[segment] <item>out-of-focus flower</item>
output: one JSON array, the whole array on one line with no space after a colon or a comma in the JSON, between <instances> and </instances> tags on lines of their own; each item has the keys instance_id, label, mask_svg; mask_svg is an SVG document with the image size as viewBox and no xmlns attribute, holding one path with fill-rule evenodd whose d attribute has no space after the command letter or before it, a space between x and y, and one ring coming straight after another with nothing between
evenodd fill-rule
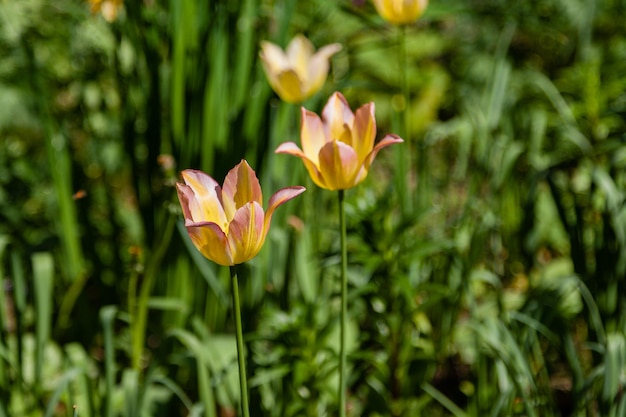
<instances>
[{"instance_id":1,"label":"out-of-focus flower","mask_svg":"<svg viewBox=\"0 0 626 417\"><path fill-rule=\"evenodd\" d=\"M380 149L404 141L396 135L390 133L374 146L376 134L375 107L373 102L365 104L353 113L343 95L336 91L329 99L323 110L321 119L317 114L302 108L301 131L301 149L293 142L282 143L275 152L290 154L301 158L313 181L320 187L331 190L340 190L352 188L364 180L367 176L370 166Z\"/></svg>"},{"instance_id":2,"label":"out-of-focus flower","mask_svg":"<svg viewBox=\"0 0 626 417\"><path fill-rule=\"evenodd\" d=\"M99 12L103 15L104 19L108 21L108 22L112 22L116 20L120 9L123 7L123 0L88 0L91 5L91 12L95 14Z\"/></svg>"},{"instance_id":3,"label":"out-of-focus flower","mask_svg":"<svg viewBox=\"0 0 626 417\"><path fill-rule=\"evenodd\" d=\"M264 213L262 191L255 173L244 159L228 172L222 188L212 177L198 170L186 170L182 172L184 183L177 183L178 195L185 219L185 226L192 241L199 251L207 258L221 265L230 266L246 262L258 254L266 238L274 210L280 205L304 192L306 188L298 186L284 188L275 193L269 200L267 211Z\"/></svg>"},{"instance_id":4,"label":"out-of-focus flower","mask_svg":"<svg viewBox=\"0 0 626 417\"><path fill-rule=\"evenodd\" d=\"M260 57L268 80L270 85L283 101L291 103L299 103L310 97L321 88L325 81L329 70L329 58L341 49L341 45L336 43L324 46L316 52L311 42L305 36L298 34L290 43L285 52L278 46L266 41L261 42L261 48Z\"/></svg>"},{"instance_id":5,"label":"out-of-focus flower","mask_svg":"<svg viewBox=\"0 0 626 417\"><path fill-rule=\"evenodd\" d=\"M399 25L411 23L417 20L424 12L428 4L428 0L373 0L373 2L379 15L384 19L393 24Z\"/></svg>"},{"instance_id":6,"label":"out-of-focus flower","mask_svg":"<svg viewBox=\"0 0 626 417\"><path fill-rule=\"evenodd\" d=\"M162 154L157 157L157 162L163 171L168 172L174 170L176 164L175 160L173 156L169 154Z\"/></svg>"}]
</instances>

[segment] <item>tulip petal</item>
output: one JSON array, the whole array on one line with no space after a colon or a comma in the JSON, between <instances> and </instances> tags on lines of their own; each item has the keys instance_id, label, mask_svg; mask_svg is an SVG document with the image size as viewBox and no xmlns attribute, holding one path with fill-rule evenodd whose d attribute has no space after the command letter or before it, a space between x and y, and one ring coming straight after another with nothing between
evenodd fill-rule
<instances>
[{"instance_id":1,"label":"tulip petal","mask_svg":"<svg viewBox=\"0 0 626 417\"><path fill-rule=\"evenodd\" d=\"M356 152L361 163L364 162L367 156L371 151L374 145L376 134L375 107L374 103L370 102L357 109L355 116L354 124L352 145Z\"/></svg>"},{"instance_id":2,"label":"tulip petal","mask_svg":"<svg viewBox=\"0 0 626 417\"><path fill-rule=\"evenodd\" d=\"M206 258L220 265L227 266L234 265L232 258L231 252L227 237L221 228L216 223L208 222L194 223L186 220L185 224L188 234L194 245Z\"/></svg>"},{"instance_id":3,"label":"tulip petal","mask_svg":"<svg viewBox=\"0 0 626 417\"><path fill-rule=\"evenodd\" d=\"M260 56L268 81L272 88L279 96L283 101L294 103L303 101L304 96L301 78L288 57L281 48L272 43L265 41L261 43L261 49Z\"/></svg>"},{"instance_id":4,"label":"tulip petal","mask_svg":"<svg viewBox=\"0 0 626 417\"><path fill-rule=\"evenodd\" d=\"M271 221L272 216L276 208L288 201L296 197L306 191L306 188L301 186L291 186L293 187L288 187L278 190L269 200L267 209L265 213L264 224L265 233L267 233L269 229Z\"/></svg>"},{"instance_id":5,"label":"tulip petal","mask_svg":"<svg viewBox=\"0 0 626 417\"><path fill-rule=\"evenodd\" d=\"M341 45L337 43L327 45L319 49L311 58L308 64L308 88L307 93L312 94L320 89L326 80L329 69L329 63L330 57L341 50Z\"/></svg>"},{"instance_id":6,"label":"tulip petal","mask_svg":"<svg viewBox=\"0 0 626 417\"><path fill-rule=\"evenodd\" d=\"M428 0L374 0L374 4L379 14L386 20L393 24L405 24L413 22L422 15L428 3Z\"/></svg>"},{"instance_id":7,"label":"tulip petal","mask_svg":"<svg viewBox=\"0 0 626 417\"><path fill-rule=\"evenodd\" d=\"M291 142L287 142L280 145L275 151L275 153L280 154L289 154L301 158L310 176L314 183L322 188L328 188L322 176L320 171L315 163L309 159L295 143Z\"/></svg>"},{"instance_id":8,"label":"tulip petal","mask_svg":"<svg viewBox=\"0 0 626 417\"><path fill-rule=\"evenodd\" d=\"M327 186L323 187L332 190L351 189L355 184L354 182L361 165L359 162L357 155L353 148L342 142L338 141L333 141L326 144L320 151L320 171Z\"/></svg>"},{"instance_id":9,"label":"tulip petal","mask_svg":"<svg viewBox=\"0 0 626 417\"><path fill-rule=\"evenodd\" d=\"M289 62L288 58L280 47L270 42L262 41L261 46L260 58L266 67L266 72L269 77L283 71L289 67Z\"/></svg>"},{"instance_id":10,"label":"tulip petal","mask_svg":"<svg viewBox=\"0 0 626 417\"><path fill-rule=\"evenodd\" d=\"M276 85L272 85L273 88L282 100L289 103L298 103L303 101L307 98L303 86L303 82L295 70L289 69L278 73L276 81Z\"/></svg>"},{"instance_id":11,"label":"tulip petal","mask_svg":"<svg viewBox=\"0 0 626 417\"><path fill-rule=\"evenodd\" d=\"M301 34L297 34L291 41L287 47L286 54L289 61L290 67L294 69L301 80L306 84L308 81L308 64L314 52L314 47L310 40L305 37Z\"/></svg>"},{"instance_id":12,"label":"tulip petal","mask_svg":"<svg viewBox=\"0 0 626 417\"><path fill-rule=\"evenodd\" d=\"M262 207L257 201L252 201L239 208L238 208L230 225L227 237L232 253L232 259L234 264L239 264L247 261L253 258L260 250L265 240L264 219L264 212Z\"/></svg>"},{"instance_id":13,"label":"tulip petal","mask_svg":"<svg viewBox=\"0 0 626 417\"><path fill-rule=\"evenodd\" d=\"M200 208L198 204L192 189L188 185L181 183L176 183L177 192L180 204L183 211L183 215L186 221L194 222L193 212L200 213ZM198 217L200 217L199 213Z\"/></svg>"},{"instance_id":14,"label":"tulip petal","mask_svg":"<svg viewBox=\"0 0 626 417\"><path fill-rule=\"evenodd\" d=\"M301 110L301 127L300 131L301 135L301 141L302 149L307 158L312 161L315 165L319 165L319 152L329 139L325 133L323 124L320 118L317 114L302 107Z\"/></svg>"},{"instance_id":15,"label":"tulip petal","mask_svg":"<svg viewBox=\"0 0 626 417\"><path fill-rule=\"evenodd\" d=\"M277 45L267 42L261 42L261 49L260 56L268 81L273 89L283 101L294 103L302 102L321 88L327 76L329 65L329 58L340 49L340 44L334 44L323 47L316 53L313 44L304 36L300 34L291 40L284 53Z\"/></svg>"},{"instance_id":16,"label":"tulip petal","mask_svg":"<svg viewBox=\"0 0 626 417\"><path fill-rule=\"evenodd\" d=\"M261 187L255 173L244 159L239 164L229 171L225 179L222 194L222 199L225 213L229 221L233 219L237 210L249 202L255 201L262 205L263 199Z\"/></svg>"},{"instance_id":17,"label":"tulip petal","mask_svg":"<svg viewBox=\"0 0 626 417\"><path fill-rule=\"evenodd\" d=\"M404 140L397 135L393 134L388 134L379 142L376 145L366 158L364 165L365 169L368 170L371 164L375 158L378 152L385 147L398 143L402 143Z\"/></svg>"},{"instance_id":18,"label":"tulip petal","mask_svg":"<svg viewBox=\"0 0 626 417\"><path fill-rule=\"evenodd\" d=\"M350 108L348 103L344 96L339 92L335 92L329 99L322 112L322 117L326 131L326 137L333 140L338 140L352 146L351 130L354 122L354 115Z\"/></svg>"},{"instance_id":19,"label":"tulip petal","mask_svg":"<svg viewBox=\"0 0 626 417\"><path fill-rule=\"evenodd\" d=\"M178 192L180 197L185 197L180 199L183 210L186 214L185 217L197 222L207 221L217 223L220 227L224 227L227 223L227 219L221 201L221 190L219 184L211 177L201 171L188 169L182 172L182 176L187 188L179 183Z\"/></svg>"}]
</instances>

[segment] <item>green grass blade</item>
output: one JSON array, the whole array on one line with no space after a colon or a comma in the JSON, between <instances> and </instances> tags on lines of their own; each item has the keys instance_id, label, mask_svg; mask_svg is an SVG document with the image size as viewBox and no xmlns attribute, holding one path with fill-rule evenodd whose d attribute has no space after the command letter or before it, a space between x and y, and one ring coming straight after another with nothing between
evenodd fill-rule
<instances>
[{"instance_id":1,"label":"green grass blade","mask_svg":"<svg viewBox=\"0 0 626 417\"><path fill-rule=\"evenodd\" d=\"M54 263L52 255L47 252L33 254L31 258L32 260L36 314L36 355L35 378L39 384L43 379L44 350L50 336L53 305Z\"/></svg>"},{"instance_id":2,"label":"green grass blade","mask_svg":"<svg viewBox=\"0 0 626 417\"><path fill-rule=\"evenodd\" d=\"M621 333L609 333L606 338L606 351L604 357L604 367L605 365L604 380L601 395L601 399L605 404L608 409L614 402L622 388L622 383L621 379L625 369L626 361L626 341L624 337Z\"/></svg>"},{"instance_id":3,"label":"green grass blade","mask_svg":"<svg viewBox=\"0 0 626 417\"><path fill-rule=\"evenodd\" d=\"M207 75L204 102L204 122L202 136L201 163L202 169L212 171L214 167L214 157L217 149L224 150L227 144L227 137L229 130L229 118L230 94L228 94L228 79L229 69L228 64L230 35L226 29L226 18L223 11L216 16L217 21L211 31L210 38L206 46L206 58L211 69Z\"/></svg>"},{"instance_id":4,"label":"green grass blade","mask_svg":"<svg viewBox=\"0 0 626 417\"><path fill-rule=\"evenodd\" d=\"M237 23L236 43L234 73L233 81L233 102L231 106L233 111L238 111L244 104L249 94L250 82L254 67L253 63L255 40L255 20L257 2L254 0L244 0L240 12Z\"/></svg>"},{"instance_id":5,"label":"green grass blade","mask_svg":"<svg viewBox=\"0 0 626 417\"><path fill-rule=\"evenodd\" d=\"M172 10L172 21L173 33L172 35L173 43L172 76L171 87L171 125L173 139L183 151L187 150L192 151L191 149L186 149L183 145L185 134L184 130L185 100L185 31L183 25L183 21L184 17L183 10L185 2L174 0L170 2L170 10Z\"/></svg>"},{"instance_id":6,"label":"green grass blade","mask_svg":"<svg viewBox=\"0 0 626 417\"><path fill-rule=\"evenodd\" d=\"M216 417L216 405L208 366L205 360L206 349L202 344L198 338L189 332L181 329L176 329L170 333L191 351L197 362L198 381L200 398L205 410L205 416L210 417Z\"/></svg>"},{"instance_id":7,"label":"green grass blade","mask_svg":"<svg viewBox=\"0 0 626 417\"><path fill-rule=\"evenodd\" d=\"M67 389L69 384L80 374L80 370L75 368L71 368L63 374L63 375L56 386L56 388L47 404L45 413L43 417L52 417L56 415L56 411L62 394L65 389Z\"/></svg>"},{"instance_id":8,"label":"green grass blade","mask_svg":"<svg viewBox=\"0 0 626 417\"><path fill-rule=\"evenodd\" d=\"M435 388L435 387L428 383L424 383L421 387L425 392L438 402L450 412L453 416L458 417L469 417L465 412L440 391Z\"/></svg>"},{"instance_id":9,"label":"green grass blade","mask_svg":"<svg viewBox=\"0 0 626 417\"><path fill-rule=\"evenodd\" d=\"M108 306L102 308L100 312L100 318L103 329L104 347L105 392L104 399L104 417L113 417L114 413L113 406L113 399L115 375L115 362L114 358L115 354L114 349L115 344L113 328L113 323L117 310L117 306Z\"/></svg>"}]
</instances>

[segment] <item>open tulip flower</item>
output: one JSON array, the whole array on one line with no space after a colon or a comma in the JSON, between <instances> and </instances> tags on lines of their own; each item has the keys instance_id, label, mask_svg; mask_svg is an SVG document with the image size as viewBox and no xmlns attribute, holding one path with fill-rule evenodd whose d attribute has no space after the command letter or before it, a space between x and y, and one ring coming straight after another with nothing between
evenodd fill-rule
<instances>
[{"instance_id":1,"label":"open tulip flower","mask_svg":"<svg viewBox=\"0 0 626 417\"><path fill-rule=\"evenodd\" d=\"M283 101L291 103L299 103L310 97L321 88L325 81L329 70L329 58L341 49L341 45L336 43L324 46L315 52L312 43L302 35L297 35L290 43L285 52L278 46L266 41L261 42L261 48L260 57L268 80L270 85Z\"/></svg>"},{"instance_id":2,"label":"open tulip flower","mask_svg":"<svg viewBox=\"0 0 626 417\"><path fill-rule=\"evenodd\" d=\"M428 0L372 0L375 6L379 15L387 21L393 24L399 25L411 23L417 20L424 12L428 4Z\"/></svg>"},{"instance_id":3,"label":"open tulip flower","mask_svg":"<svg viewBox=\"0 0 626 417\"><path fill-rule=\"evenodd\" d=\"M274 210L280 205L304 192L306 188L298 186L284 188L275 193L269 200L267 211L264 213L262 191L255 173L244 159L239 164L229 171L222 187L211 177L199 170L186 170L182 172L184 183L177 183L178 197L183 210L186 228L193 243L204 256L220 265L231 266L245 262L257 255L265 240Z\"/></svg>"},{"instance_id":4,"label":"open tulip flower","mask_svg":"<svg viewBox=\"0 0 626 417\"><path fill-rule=\"evenodd\" d=\"M274 152L290 154L301 158L313 181L320 187L330 190L344 190L356 186L366 178L371 164L381 148L404 141L395 134L387 134L381 141L374 145L376 134L375 107L373 102L365 104L353 113L343 95L336 91L328 101L323 110L321 119L317 114L302 108L301 129L301 149L293 142L282 143Z\"/></svg>"}]
</instances>

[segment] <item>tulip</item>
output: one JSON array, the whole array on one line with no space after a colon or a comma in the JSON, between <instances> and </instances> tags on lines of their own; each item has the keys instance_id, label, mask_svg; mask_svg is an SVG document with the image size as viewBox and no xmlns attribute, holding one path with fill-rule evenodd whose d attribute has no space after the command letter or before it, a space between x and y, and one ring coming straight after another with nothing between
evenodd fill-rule
<instances>
[{"instance_id":1,"label":"tulip","mask_svg":"<svg viewBox=\"0 0 626 417\"><path fill-rule=\"evenodd\" d=\"M341 49L341 45L336 43L324 46L315 53L312 43L302 35L297 35L290 43L285 52L278 46L266 41L261 42L261 48L260 57L262 61L263 67L270 85L283 101L291 103L299 103L310 97L320 89L326 80L329 69L329 58Z\"/></svg>"},{"instance_id":2,"label":"tulip","mask_svg":"<svg viewBox=\"0 0 626 417\"><path fill-rule=\"evenodd\" d=\"M244 159L239 164L229 171L221 188L213 178L198 170L186 170L182 172L184 183L177 183L178 195L185 219L185 226L192 241L196 247L205 257L223 266L232 266L248 261L258 254L264 242L269 229L272 215L277 207L304 192L306 188L299 186L283 188L270 197L267 209L264 213L262 191L255 173Z\"/></svg>"},{"instance_id":3,"label":"tulip","mask_svg":"<svg viewBox=\"0 0 626 417\"><path fill-rule=\"evenodd\" d=\"M399 25L411 23L417 20L424 12L428 4L428 0L373 0L374 4L379 15L384 19L393 24Z\"/></svg>"},{"instance_id":4,"label":"tulip","mask_svg":"<svg viewBox=\"0 0 626 417\"><path fill-rule=\"evenodd\" d=\"M280 145L275 152L289 154L301 158L313 181L320 187L330 190L344 190L356 186L366 178L373 161L381 148L404 141L396 135L390 133L374 146L376 134L375 107L373 102L365 104L353 113L343 95L336 91L329 99L323 110L321 120L318 115L302 107L301 112L301 150L294 142L287 142Z\"/></svg>"},{"instance_id":5,"label":"tulip","mask_svg":"<svg viewBox=\"0 0 626 417\"><path fill-rule=\"evenodd\" d=\"M116 20L120 9L121 9L123 4L123 0L88 0L91 5L91 12L94 13L101 12L106 21L110 23Z\"/></svg>"}]
</instances>

